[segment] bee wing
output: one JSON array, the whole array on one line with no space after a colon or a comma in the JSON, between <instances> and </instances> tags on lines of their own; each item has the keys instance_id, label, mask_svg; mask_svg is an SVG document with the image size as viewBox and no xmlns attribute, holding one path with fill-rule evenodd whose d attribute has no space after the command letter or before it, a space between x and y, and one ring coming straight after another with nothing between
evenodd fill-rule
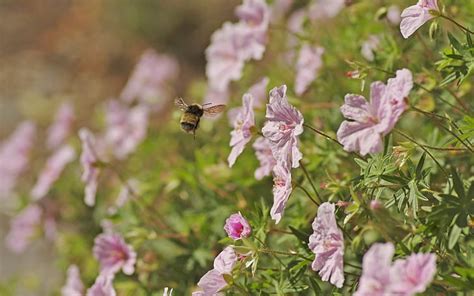
<instances>
[{"instance_id":1,"label":"bee wing","mask_svg":"<svg viewBox=\"0 0 474 296\"><path fill-rule=\"evenodd\" d=\"M215 105L208 108L204 108L203 110L206 117L212 117L224 111L226 105Z\"/></svg>"},{"instance_id":2,"label":"bee wing","mask_svg":"<svg viewBox=\"0 0 474 296\"><path fill-rule=\"evenodd\" d=\"M186 110L188 106L184 101L182 98L176 98L175 100L175 104L181 111L185 111Z\"/></svg>"}]
</instances>

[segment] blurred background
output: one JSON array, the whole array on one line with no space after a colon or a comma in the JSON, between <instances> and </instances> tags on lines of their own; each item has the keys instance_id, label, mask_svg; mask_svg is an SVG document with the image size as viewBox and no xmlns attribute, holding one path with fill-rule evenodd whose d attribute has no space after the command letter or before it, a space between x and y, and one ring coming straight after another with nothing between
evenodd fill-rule
<instances>
[{"instance_id":1,"label":"blurred background","mask_svg":"<svg viewBox=\"0 0 474 296\"><path fill-rule=\"evenodd\" d=\"M208 46L211 33L225 21L234 19L233 10L240 1L232 0L213 0L199 1L177 0L94 0L90 1L70 0L0 0L0 139L5 139L23 119L33 119L42 130L50 124L52 114L62 101L69 101L74 104L78 123L90 121L95 106L101 106L99 103L119 94L139 57L146 48L154 48L159 52L174 55L180 63L180 75L178 83L178 94L192 78L204 77L204 49ZM63 284L63 271L56 270L54 248L46 241L40 241L20 255L11 254L0 242L0 283L14 275L20 276L30 287L22 287L24 295L48 295ZM2 242L8 230L8 218L0 214L0 231Z\"/></svg>"}]
</instances>

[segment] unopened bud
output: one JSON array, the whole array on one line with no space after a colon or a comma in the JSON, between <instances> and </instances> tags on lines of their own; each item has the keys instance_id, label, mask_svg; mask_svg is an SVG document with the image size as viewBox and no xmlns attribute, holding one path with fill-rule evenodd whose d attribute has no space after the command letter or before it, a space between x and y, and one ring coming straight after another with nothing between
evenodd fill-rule
<instances>
[{"instance_id":1,"label":"unopened bud","mask_svg":"<svg viewBox=\"0 0 474 296\"><path fill-rule=\"evenodd\" d=\"M436 36L439 31L439 26L437 21L433 21L430 26L429 29L429 37L431 40L435 40L436 38Z\"/></svg>"},{"instance_id":2,"label":"unopened bud","mask_svg":"<svg viewBox=\"0 0 474 296\"><path fill-rule=\"evenodd\" d=\"M352 71L346 72L346 77L353 79L357 79L361 77L360 72L361 71L356 70Z\"/></svg>"},{"instance_id":3,"label":"unopened bud","mask_svg":"<svg viewBox=\"0 0 474 296\"><path fill-rule=\"evenodd\" d=\"M381 20L385 18L387 14L387 10L388 11L386 7L381 7L380 10L379 8L375 14L375 20Z\"/></svg>"},{"instance_id":4,"label":"unopened bud","mask_svg":"<svg viewBox=\"0 0 474 296\"><path fill-rule=\"evenodd\" d=\"M381 209L383 207L382 203L378 200L372 200L370 203L370 209L374 211Z\"/></svg>"}]
</instances>

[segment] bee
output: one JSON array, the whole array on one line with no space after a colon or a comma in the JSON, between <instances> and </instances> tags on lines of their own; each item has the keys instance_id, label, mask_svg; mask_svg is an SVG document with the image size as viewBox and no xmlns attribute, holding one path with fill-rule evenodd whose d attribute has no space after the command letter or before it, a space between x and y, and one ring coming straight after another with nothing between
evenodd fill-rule
<instances>
[{"instance_id":1,"label":"bee","mask_svg":"<svg viewBox=\"0 0 474 296\"><path fill-rule=\"evenodd\" d=\"M182 130L188 133L192 133L195 137L195 132L199 125L200 119L203 115L207 117L212 117L220 113L225 109L226 105L213 105L209 107L204 107L213 103L207 103L203 105L195 104L187 105L182 98L175 99L175 104L183 113L180 120L180 123Z\"/></svg>"}]
</instances>

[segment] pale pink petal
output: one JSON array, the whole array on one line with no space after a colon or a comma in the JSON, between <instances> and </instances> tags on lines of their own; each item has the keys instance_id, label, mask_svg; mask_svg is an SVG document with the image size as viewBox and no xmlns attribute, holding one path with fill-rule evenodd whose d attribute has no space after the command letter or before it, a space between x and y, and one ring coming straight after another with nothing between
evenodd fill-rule
<instances>
[{"instance_id":1,"label":"pale pink petal","mask_svg":"<svg viewBox=\"0 0 474 296\"><path fill-rule=\"evenodd\" d=\"M45 166L40 173L37 181L31 192L31 195L34 200L42 199L48 192L50 188L59 177L66 165L74 160L76 156L74 149L70 145L65 145L57 150L53 155L49 157L47 161Z\"/></svg>"},{"instance_id":2,"label":"pale pink petal","mask_svg":"<svg viewBox=\"0 0 474 296\"><path fill-rule=\"evenodd\" d=\"M233 123L234 129L231 133L231 139L229 144L232 148L231 152L228 158L229 167L233 166L237 158L243 151L246 144L251 140L252 136L252 129L255 125L255 121L253 107L253 99L252 95L248 94L244 94L242 99L243 103L242 108L239 109L240 112L237 115Z\"/></svg>"},{"instance_id":3,"label":"pale pink petal","mask_svg":"<svg viewBox=\"0 0 474 296\"><path fill-rule=\"evenodd\" d=\"M67 276L65 285L62 287L61 291L61 295L64 296L83 296L84 294L84 285L81 280L80 275L79 268L75 265L70 265L67 271Z\"/></svg>"},{"instance_id":4,"label":"pale pink petal","mask_svg":"<svg viewBox=\"0 0 474 296\"><path fill-rule=\"evenodd\" d=\"M227 283L224 278L222 274L218 271L214 269L208 271L200 280L197 285L204 291L200 292L195 292L194 291L193 295L197 295L210 296L218 295L217 293L225 287L227 286Z\"/></svg>"},{"instance_id":5,"label":"pale pink petal","mask_svg":"<svg viewBox=\"0 0 474 296\"><path fill-rule=\"evenodd\" d=\"M335 17L345 6L345 0L315 0L309 8L309 15L311 20L326 19Z\"/></svg>"},{"instance_id":6,"label":"pale pink petal","mask_svg":"<svg viewBox=\"0 0 474 296\"><path fill-rule=\"evenodd\" d=\"M434 16L430 14L430 10L439 10L436 0L419 0L417 4L409 7L404 10L401 15L402 21L401 19L400 28L401 32L404 38L408 38L410 36L419 28L430 19L434 18Z\"/></svg>"},{"instance_id":7,"label":"pale pink petal","mask_svg":"<svg viewBox=\"0 0 474 296\"><path fill-rule=\"evenodd\" d=\"M80 161L83 169L81 179L85 184L85 196L84 198L86 205L91 206L95 205L95 198L98 185L98 180L100 171L97 167L97 163L100 161L97 155L97 152L95 148L96 142L94 135L88 130L83 128L79 132L79 136L81 140L82 144L82 152L80 157Z\"/></svg>"},{"instance_id":8,"label":"pale pink petal","mask_svg":"<svg viewBox=\"0 0 474 296\"><path fill-rule=\"evenodd\" d=\"M253 146L256 156L260 163L260 167L255 171L255 179L260 180L264 177L270 175L273 169L276 164L276 161L273 155L270 142L264 137L260 137L255 140Z\"/></svg>"},{"instance_id":9,"label":"pale pink petal","mask_svg":"<svg viewBox=\"0 0 474 296\"><path fill-rule=\"evenodd\" d=\"M39 227L43 213L42 209L39 205L35 204L31 204L23 210L16 216L10 221L10 228L5 238L5 243L7 248L13 252L17 253L21 253L27 248Z\"/></svg>"},{"instance_id":10,"label":"pale pink petal","mask_svg":"<svg viewBox=\"0 0 474 296\"><path fill-rule=\"evenodd\" d=\"M66 139L72 131L73 124L75 119L74 109L72 104L66 102L61 105L56 114L54 123L48 128L47 145L49 149L54 149L64 143Z\"/></svg>"},{"instance_id":11,"label":"pale pink petal","mask_svg":"<svg viewBox=\"0 0 474 296\"><path fill-rule=\"evenodd\" d=\"M334 212L335 208L334 204L326 202L319 206L317 215L312 225L314 233L310 236L308 245L309 247L315 255L315 259L312 264L312 270L319 271L322 281L328 281L340 289L344 282L343 264L344 244L343 235L337 224Z\"/></svg>"},{"instance_id":12,"label":"pale pink petal","mask_svg":"<svg viewBox=\"0 0 474 296\"><path fill-rule=\"evenodd\" d=\"M113 287L112 283L113 279L113 277L107 275L101 274L97 277L97 278L93 286L87 290L87 292L86 296L116 296L116 292Z\"/></svg>"},{"instance_id":13,"label":"pale pink petal","mask_svg":"<svg viewBox=\"0 0 474 296\"><path fill-rule=\"evenodd\" d=\"M391 262L394 252L394 248L393 244L389 243L384 244L376 243L365 253L363 260L363 270L358 289L354 295L355 296L380 296L389 295L390 275Z\"/></svg>"},{"instance_id":14,"label":"pale pink petal","mask_svg":"<svg viewBox=\"0 0 474 296\"><path fill-rule=\"evenodd\" d=\"M272 218L277 225L279 223L283 215L287 202L292 191L291 176L288 166L284 163L275 165L273 172L273 179L274 183L273 188L273 205L270 212Z\"/></svg>"},{"instance_id":15,"label":"pale pink petal","mask_svg":"<svg viewBox=\"0 0 474 296\"><path fill-rule=\"evenodd\" d=\"M103 233L96 237L94 241L93 253L95 258L99 261L102 274L106 274L112 276L121 269L125 274L130 275L134 273L134 267L136 260L136 254L132 247L126 243L120 235L113 233Z\"/></svg>"},{"instance_id":16,"label":"pale pink petal","mask_svg":"<svg viewBox=\"0 0 474 296\"><path fill-rule=\"evenodd\" d=\"M237 256L234 250L231 246L228 246L215 258L214 263L214 269L218 271L219 273L224 274L229 274L231 273L234 266L237 261Z\"/></svg>"},{"instance_id":17,"label":"pale pink petal","mask_svg":"<svg viewBox=\"0 0 474 296\"><path fill-rule=\"evenodd\" d=\"M308 88L311 83L315 80L318 75L318 71L322 66L322 55L324 52L324 48L320 47L312 46L305 44L301 48L296 65L295 92L298 95L302 95Z\"/></svg>"},{"instance_id":18,"label":"pale pink petal","mask_svg":"<svg viewBox=\"0 0 474 296\"><path fill-rule=\"evenodd\" d=\"M407 259L399 259L394 262L391 272L391 283L390 288L391 292L397 295L413 295L424 292L433 279L436 273L436 256L433 254L425 254L419 253L410 255Z\"/></svg>"}]
</instances>

